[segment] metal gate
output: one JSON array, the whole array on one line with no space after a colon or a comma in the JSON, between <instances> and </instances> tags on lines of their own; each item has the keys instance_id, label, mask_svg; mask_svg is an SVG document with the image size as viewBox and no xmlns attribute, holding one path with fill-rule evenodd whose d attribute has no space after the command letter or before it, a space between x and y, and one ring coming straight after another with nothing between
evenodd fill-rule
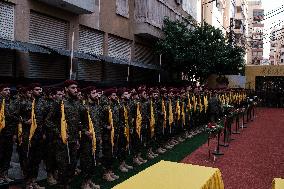
<instances>
[{"instance_id":1,"label":"metal gate","mask_svg":"<svg viewBox=\"0 0 284 189\"><path fill-rule=\"evenodd\" d=\"M257 76L256 79L256 83L255 87L257 96L259 96L262 100L262 104L263 106L272 107L284 107L284 76Z\"/></svg>"}]
</instances>

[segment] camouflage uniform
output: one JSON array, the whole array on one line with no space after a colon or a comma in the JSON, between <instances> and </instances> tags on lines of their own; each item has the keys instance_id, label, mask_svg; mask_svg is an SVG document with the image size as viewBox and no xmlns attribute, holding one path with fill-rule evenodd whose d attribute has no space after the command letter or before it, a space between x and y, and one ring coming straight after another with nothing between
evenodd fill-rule
<instances>
[{"instance_id":1,"label":"camouflage uniform","mask_svg":"<svg viewBox=\"0 0 284 189\"><path fill-rule=\"evenodd\" d=\"M96 164L99 159L99 153L101 146L101 138L102 122L101 124L102 118L102 109L98 102L92 102L94 103L89 103L85 106L89 111L90 115L94 128L96 139L96 152L97 153L93 154L92 145L92 141L84 132L89 131L89 127L88 123L84 125L83 125L81 141L80 142L80 164L82 172L82 175L85 180L91 179L91 177L95 172L96 168Z\"/></svg>"},{"instance_id":2,"label":"camouflage uniform","mask_svg":"<svg viewBox=\"0 0 284 189\"><path fill-rule=\"evenodd\" d=\"M19 144L18 148L19 148L20 161L21 163L23 172L26 179L33 179L37 178L39 165L43 157L42 148L43 150L43 126L44 122L43 118L45 103L42 98L35 98L35 118L36 116L37 127L31 141L29 141L29 137L31 125L26 122L31 119L32 105L32 99L23 99L20 103L20 111L19 113L22 119L22 144Z\"/></svg>"},{"instance_id":3,"label":"camouflage uniform","mask_svg":"<svg viewBox=\"0 0 284 189\"><path fill-rule=\"evenodd\" d=\"M64 104L65 115L67 124L68 143L70 159L70 164L68 157L68 150L67 145L63 143L60 135L61 131L61 102L54 103L53 107L50 111L47 118L46 122L46 126L53 134L53 136L57 136L56 155L56 161L58 168L59 180L64 184L69 184L71 181L74 175L77 163L77 156L79 145L79 132L84 124L86 124L86 110L77 99L72 98L68 97L63 100Z\"/></svg>"},{"instance_id":4,"label":"camouflage uniform","mask_svg":"<svg viewBox=\"0 0 284 189\"><path fill-rule=\"evenodd\" d=\"M12 101L8 99L5 99L5 113L4 111L5 117L5 128L1 131L0 132L0 175L7 175L9 167L10 167L10 160L12 155L13 147L13 137L16 133L18 121L19 120L18 113L18 108L16 104ZM2 107L2 97L0 97L0 107Z\"/></svg>"},{"instance_id":5,"label":"camouflage uniform","mask_svg":"<svg viewBox=\"0 0 284 189\"><path fill-rule=\"evenodd\" d=\"M102 139L103 159L103 164L106 169L109 170L111 169L114 162L114 157L116 157L117 153L118 133L120 132L119 127L119 109L118 102L105 102L103 106L102 113L103 111L102 120ZM114 131L114 145L112 149L111 138L111 130L107 128L109 125L109 108L111 108L112 112Z\"/></svg>"}]
</instances>

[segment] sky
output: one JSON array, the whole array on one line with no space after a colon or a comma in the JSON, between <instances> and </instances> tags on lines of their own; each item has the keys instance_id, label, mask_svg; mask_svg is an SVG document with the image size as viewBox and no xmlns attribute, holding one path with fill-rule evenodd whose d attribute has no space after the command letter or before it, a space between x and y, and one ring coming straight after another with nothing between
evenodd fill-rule
<instances>
[{"instance_id":1,"label":"sky","mask_svg":"<svg viewBox=\"0 0 284 189\"><path fill-rule=\"evenodd\" d=\"M264 14L267 15L265 20L263 21L264 25L264 58L269 58L270 45L269 40L270 33L272 29L270 28L277 24L276 28L278 28L280 29L284 23L284 0L262 0L262 6L264 10ZM279 9L280 7L281 9L276 12L271 14L271 11ZM275 16L272 16L277 13L280 12L282 12L281 13ZM277 25L280 23L282 25ZM270 17L272 18L267 18ZM282 6L283 4L283 8Z\"/></svg>"}]
</instances>

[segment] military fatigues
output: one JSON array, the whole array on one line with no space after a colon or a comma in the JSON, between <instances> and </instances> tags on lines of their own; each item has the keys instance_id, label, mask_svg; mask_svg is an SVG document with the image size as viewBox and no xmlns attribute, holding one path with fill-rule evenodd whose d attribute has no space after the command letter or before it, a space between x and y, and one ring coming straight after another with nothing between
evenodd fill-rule
<instances>
[{"instance_id":1,"label":"military fatigues","mask_svg":"<svg viewBox=\"0 0 284 189\"><path fill-rule=\"evenodd\" d=\"M15 103L8 99L5 99L5 112L4 110L5 118L5 128L0 131L0 175L7 175L9 167L10 167L10 160L12 155L13 147L13 135L15 135L16 134L17 126L19 118L17 114L18 114L18 108ZM1 97L0 98L0 108L2 107L2 103L3 101Z\"/></svg>"},{"instance_id":2,"label":"military fatigues","mask_svg":"<svg viewBox=\"0 0 284 189\"><path fill-rule=\"evenodd\" d=\"M112 166L114 162L114 157L116 157L117 153L117 148L119 128L118 126L119 122L119 107L117 102L108 102L106 103L105 103L102 110L103 114L102 125L102 138L103 158L103 164L105 168L105 169L110 170L112 169ZM112 146L111 139L111 130L106 127L110 126L109 119L109 109L111 109L112 113L113 122L114 130L114 146Z\"/></svg>"},{"instance_id":3,"label":"military fatigues","mask_svg":"<svg viewBox=\"0 0 284 189\"><path fill-rule=\"evenodd\" d=\"M141 136L138 135L137 130L136 119L137 121L137 109L138 105L141 113L141 103L138 101L135 100L131 102L130 111L134 120L133 121L133 126L131 130L131 143L132 151L135 157L136 156L141 152L143 146L142 144L142 140ZM142 118L143 120L143 117Z\"/></svg>"},{"instance_id":4,"label":"military fatigues","mask_svg":"<svg viewBox=\"0 0 284 189\"><path fill-rule=\"evenodd\" d=\"M44 106L45 108L44 100L40 98L36 98L35 101L35 108L34 108L37 127L31 141L29 141L29 137L30 133L31 125L26 122L31 119L32 106L33 100L31 99L25 99L20 102L20 111L19 113L21 117L22 121L22 144L19 144L18 149L21 164L25 179L29 180L37 178L38 171L39 165L43 157L42 148L43 150L43 125L44 119L43 121Z\"/></svg>"},{"instance_id":5,"label":"military fatigues","mask_svg":"<svg viewBox=\"0 0 284 189\"><path fill-rule=\"evenodd\" d=\"M65 117L67 123L68 145L63 143L60 136L61 130L60 125L61 127L61 102L54 103L53 107L49 113L46 121L46 125L49 130L51 130L54 135L58 137L56 148L56 161L58 168L58 177L60 182L64 184L68 184L72 179L74 175L77 163L77 159L79 144L79 132L84 124L86 124L86 110L77 99L72 98L68 97L63 100L64 104ZM68 156L68 149L69 147L70 163Z\"/></svg>"},{"instance_id":6,"label":"military fatigues","mask_svg":"<svg viewBox=\"0 0 284 189\"><path fill-rule=\"evenodd\" d=\"M96 164L99 160L99 154L101 146L101 133L102 127L101 129L102 123L101 124L102 116L102 111L101 107L98 102L93 102L95 103L89 103L85 106L89 112L94 128L96 140L96 150L95 155L93 152L92 145L92 139L88 137L84 132L89 131L89 123L83 125L81 141L80 142L80 164L82 172L82 175L85 180L91 179L92 175L95 173L96 169Z\"/></svg>"}]
</instances>

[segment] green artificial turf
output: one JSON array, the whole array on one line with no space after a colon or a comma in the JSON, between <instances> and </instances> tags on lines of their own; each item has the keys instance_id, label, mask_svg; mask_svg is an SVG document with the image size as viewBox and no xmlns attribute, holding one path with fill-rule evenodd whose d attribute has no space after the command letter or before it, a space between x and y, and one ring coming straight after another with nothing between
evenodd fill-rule
<instances>
[{"instance_id":1,"label":"green artificial turf","mask_svg":"<svg viewBox=\"0 0 284 189\"><path fill-rule=\"evenodd\" d=\"M97 173L98 174L94 175L93 179L95 183L100 185L102 189L108 189L122 182L131 177L150 166L162 160L170 161L175 162L179 162L207 141L207 135L206 133L202 133L197 135L192 138L188 139L181 143L177 145L172 149L161 155L152 160L148 160L148 162L139 166L135 166L134 169L127 173L121 173L117 170L113 172L118 174L120 178L119 179L114 181L115 182L105 182L101 177L103 171L102 168L98 168ZM79 176L73 180L72 185L72 189L80 189L82 178ZM47 185L46 181L44 181L39 184L45 185L47 189L56 189L60 188L59 186L55 186L51 187ZM133 156L129 156L128 161L129 162L131 162ZM118 162L117 164L113 167L118 167Z\"/></svg>"}]
</instances>

